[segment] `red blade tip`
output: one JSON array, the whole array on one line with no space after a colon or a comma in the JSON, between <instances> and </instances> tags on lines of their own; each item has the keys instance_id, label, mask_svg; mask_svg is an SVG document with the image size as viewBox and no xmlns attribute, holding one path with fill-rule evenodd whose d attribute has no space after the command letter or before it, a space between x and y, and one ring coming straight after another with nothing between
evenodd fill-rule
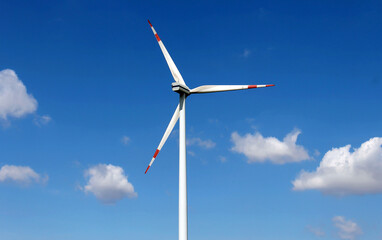
<instances>
[{"instance_id":1,"label":"red blade tip","mask_svg":"<svg viewBox=\"0 0 382 240\"><path fill-rule=\"evenodd\" d=\"M160 150L158 149L157 149L154 154L153 157L154 158L156 158Z\"/></svg>"},{"instance_id":2,"label":"red blade tip","mask_svg":"<svg viewBox=\"0 0 382 240\"><path fill-rule=\"evenodd\" d=\"M153 27L150 21L148 20L149 25L152 27Z\"/></svg>"},{"instance_id":3,"label":"red blade tip","mask_svg":"<svg viewBox=\"0 0 382 240\"><path fill-rule=\"evenodd\" d=\"M270 85L266 85L266 87L271 87L276 85L274 84L268 84Z\"/></svg>"},{"instance_id":4,"label":"red blade tip","mask_svg":"<svg viewBox=\"0 0 382 240\"><path fill-rule=\"evenodd\" d=\"M145 175L150 167L150 165L149 165L146 170L145 173Z\"/></svg>"}]
</instances>

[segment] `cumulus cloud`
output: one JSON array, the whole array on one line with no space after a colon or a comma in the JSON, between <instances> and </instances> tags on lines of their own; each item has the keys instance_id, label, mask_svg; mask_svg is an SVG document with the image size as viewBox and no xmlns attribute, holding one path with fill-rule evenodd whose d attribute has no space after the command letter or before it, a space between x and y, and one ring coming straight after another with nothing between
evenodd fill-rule
<instances>
[{"instance_id":1,"label":"cumulus cloud","mask_svg":"<svg viewBox=\"0 0 382 240\"><path fill-rule=\"evenodd\" d=\"M338 235L341 239L354 240L357 236L361 234L362 232L361 228L354 222L350 220L346 220L343 216L335 216L332 220L334 225L338 230Z\"/></svg>"},{"instance_id":2,"label":"cumulus cloud","mask_svg":"<svg viewBox=\"0 0 382 240\"><path fill-rule=\"evenodd\" d=\"M43 178L38 174L31 168L27 166L4 165L0 170L0 182L13 182L24 185L28 185L33 182L39 183L43 183L47 181L48 177L46 176Z\"/></svg>"},{"instance_id":3,"label":"cumulus cloud","mask_svg":"<svg viewBox=\"0 0 382 240\"><path fill-rule=\"evenodd\" d=\"M216 143L211 140L203 140L199 138L190 138L192 139L187 139L186 144L190 146L195 145L196 145L203 148L208 149L214 148L216 145Z\"/></svg>"},{"instance_id":4,"label":"cumulus cloud","mask_svg":"<svg viewBox=\"0 0 382 240\"><path fill-rule=\"evenodd\" d=\"M236 132L231 133L231 140L234 144L232 151L243 154L248 158L248 163L261 162L269 161L276 164L283 164L291 162L298 162L310 159L310 157L304 147L296 144L298 136L301 132L300 130L294 130L288 134L284 137L283 142L274 137L264 137L258 132L254 134L246 134L245 136L241 136Z\"/></svg>"},{"instance_id":5,"label":"cumulus cloud","mask_svg":"<svg viewBox=\"0 0 382 240\"><path fill-rule=\"evenodd\" d=\"M35 112L37 108L37 101L32 95L28 94L25 86L22 81L18 79L18 77L14 71L9 69L4 70L0 71L0 118L6 120L8 116L19 118L27 114Z\"/></svg>"},{"instance_id":6,"label":"cumulus cloud","mask_svg":"<svg viewBox=\"0 0 382 240\"><path fill-rule=\"evenodd\" d=\"M83 189L85 193L92 193L103 203L108 204L112 204L126 197L131 198L137 197L137 193L135 192L132 184L128 182L127 175L124 174L124 170L120 167L109 164L100 164L95 166L91 167L85 171L85 177L88 180L87 185L85 185Z\"/></svg>"},{"instance_id":7,"label":"cumulus cloud","mask_svg":"<svg viewBox=\"0 0 382 240\"><path fill-rule=\"evenodd\" d=\"M349 145L338 148L333 148L325 154L319 166L315 171L311 172L302 171L299 175L293 182L293 190L302 190L315 189L327 194L338 195L361 194L382 193L382 138L376 137L363 143L358 149L350 150L351 146Z\"/></svg>"}]
</instances>

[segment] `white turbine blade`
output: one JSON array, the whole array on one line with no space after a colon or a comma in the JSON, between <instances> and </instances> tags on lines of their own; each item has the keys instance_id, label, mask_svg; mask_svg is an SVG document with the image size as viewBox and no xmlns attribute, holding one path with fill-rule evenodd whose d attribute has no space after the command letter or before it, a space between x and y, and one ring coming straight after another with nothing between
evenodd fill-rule
<instances>
[{"instance_id":1,"label":"white turbine blade","mask_svg":"<svg viewBox=\"0 0 382 240\"><path fill-rule=\"evenodd\" d=\"M172 75L175 81L184 85L186 85L180 73L171 57L165 47L159 36L152 25L148 19L148 22L156 38L164 56L169 67Z\"/></svg>"},{"instance_id":2,"label":"white turbine blade","mask_svg":"<svg viewBox=\"0 0 382 240\"><path fill-rule=\"evenodd\" d=\"M159 145L154 154L151 161L146 170L145 173L146 174L148 170L153 163L158 154L166 141L168 137L172 131L175 125L179 118L179 103L175 111L167 128L159 144Z\"/></svg>"},{"instance_id":3,"label":"white turbine blade","mask_svg":"<svg viewBox=\"0 0 382 240\"><path fill-rule=\"evenodd\" d=\"M207 93L218 92L229 91L242 90L255 88L259 88L275 86L274 84L270 84L266 85L206 85L200 86L190 90L191 94L196 93Z\"/></svg>"}]
</instances>

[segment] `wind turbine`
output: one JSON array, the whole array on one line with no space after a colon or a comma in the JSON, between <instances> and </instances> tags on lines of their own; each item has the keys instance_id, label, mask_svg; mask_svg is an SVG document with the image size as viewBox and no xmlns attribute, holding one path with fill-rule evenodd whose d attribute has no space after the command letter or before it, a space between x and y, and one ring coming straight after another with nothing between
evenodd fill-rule
<instances>
[{"instance_id":1,"label":"wind turbine","mask_svg":"<svg viewBox=\"0 0 382 240\"><path fill-rule=\"evenodd\" d=\"M205 85L190 89L185 83L180 73L156 31L148 19L148 22L156 38L174 79L176 81L172 83L172 91L179 93L179 103L163 136L145 172L145 175L153 163L179 118L180 118L179 129L179 240L187 240L188 238L187 198L186 155L186 135L185 128L186 124L185 113L185 102L187 97L192 94L207 93L229 91L276 86L274 84L262 85Z\"/></svg>"}]
</instances>

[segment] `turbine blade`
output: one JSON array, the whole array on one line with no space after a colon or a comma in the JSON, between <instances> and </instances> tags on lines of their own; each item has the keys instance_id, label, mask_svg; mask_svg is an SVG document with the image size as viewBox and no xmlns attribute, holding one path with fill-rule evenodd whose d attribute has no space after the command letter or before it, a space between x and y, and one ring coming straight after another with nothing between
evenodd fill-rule
<instances>
[{"instance_id":1,"label":"turbine blade","mask_svg":"<svg viewBox=\"0 0 382 240\"><path fill-rule=\"evenodd\" d=\"M170 69L172 75L175 81L184 85L186 85L180 73L171 57L165 47L159 36L152 25L148 19L148 22L157 40L163 54Z\"/></svg>"},{"instance_id":2,"label":"turbine blade","mask_svg":"<svg viewBox=\"0 0 382 240\"><path fill-rule=\"evenodd\" d=\"M190 90L191 94L196 93L207 93L218 92L229 91L242 90L255 88L259 88L275 86L274 84L270 84L266 85L206 85L200 86Z\"/></svg>"},{"instance_id":3,"label":"turbine blade","mask_svg":"<svg viewBox=\"0 0 382 240\"><path fill-rule=\"evenodd\" d=\"M150 168L157 156L173 129L175 125L179 118L179 103L175 111L167 128L159 144L159 145L154 154L151 161L146 170L145 173L146 174L149 168Z\"/></svg>"}]
</instances>

